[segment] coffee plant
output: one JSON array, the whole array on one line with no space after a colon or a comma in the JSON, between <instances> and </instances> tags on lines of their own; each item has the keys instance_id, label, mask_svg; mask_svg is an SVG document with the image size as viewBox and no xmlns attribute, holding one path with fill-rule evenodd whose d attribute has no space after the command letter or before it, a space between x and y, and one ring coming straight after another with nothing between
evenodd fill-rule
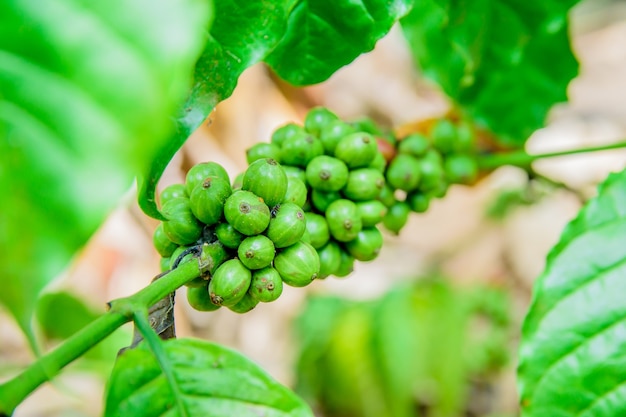
<instances>
[{"instance_id":1,"label":"coffee plant","mask_svg":"<svg viewBox=\"0 0 626 417\"><path fill-rule=\"evenodd\" d=\"M428 211L432 200L444 198L451 184L471 186L501 165L516 165L534 176L533 161L542 158L623 147L625 143L537 155L523 150L529 136L544 125L550 107L567 99L566 86L577 74L578 64L570 48L568 14L575 0L518 3L508 0L468 4L443 0L346 1L254 0L249 2L190 0L92 2L9 0L0 3L0 191L0 260L3 283L0 301L23 331L38 359L0 384L0 416L10 416L30 394L127 322L134 322L135 334L118 356L105 393L105 416L313 416L308 404L241 354L209 341L174 338L173 296L176 290L186 285L188 305L207 314L223 308L242 315L280 297L285 286L304 287L323 279L349 276L355 263L375 260L384 244L384 233L400 234L410 217ZM612 173L562 233L534 287L532 304L523 323L518 372L520 404L523 416L617 416L626 412L623 396L624 362L623 291L626 227L626 173ZM207 154L206 161L189 169L184 184L174 184L156 193L158 181L170 160L219 102L231 96L244 69L263 61L282 81L295 87L320 83L375 45L396 24L400 26L421 73L450 98L451 112L395 131L369 119L343 120L332 109L312 106L301 121L278 125L269 139L246 150L247 169L234 179ZM154 248L161 257L161 274L138 293L110 301L106 314L96 316L53 349L43 353L33 329L33 312L46 298L39 294L69 263L136 179L138 204L146 215L160 221L153 234ZM305 336L312 327L336 336L331 340L304 339L313 349L323 343L332 353L367 342L355 329L364 329L382 346L391 322L426 338L433 334L409 301L418 296L442 301L431 309L433 318L458 307L457 325L479 311L488 311L495 341L502 341L502 328L509 322L500 303L492 304L479 297L462 308L459 296L442 282L395 290L372 304L326 302L337 315L302 316L297 327ZM328 374L347 387L351 381L367 381L390 400L376 415L411 415L411 394L398 380L363 368L380 357L350 356L351 350L316 367L303 356L299 391L346 415L365 413L363 406L310 383ZM476 344L475 354L484 361L458 360L464 376L483 372L504 362L501 346ZM51 309L37 320L64 320L61 312ZM460 412L457 403L439 415ZM395 355L382 349L383 361Z\"/></svg>"}]
</instances>

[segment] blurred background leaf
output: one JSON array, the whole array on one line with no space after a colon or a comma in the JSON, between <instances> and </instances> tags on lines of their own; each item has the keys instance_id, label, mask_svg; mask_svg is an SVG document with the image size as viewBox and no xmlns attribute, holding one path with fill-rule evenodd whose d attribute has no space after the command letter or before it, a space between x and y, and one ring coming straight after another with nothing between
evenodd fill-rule
<instances>
[{"instance_id":1,"label":"blurred background leaf","mask_svg":"<svg viewBox=\"0 0 626 417\"><path fill-rule=\"evenodd\" d=\"M442 279L426 279L397 286L377 299L369 301L353 301L333 296L311 297L295 323L300 345L298 361L296 390L326 416L360 416L397 417L431 416L442 417L466 415L471 401L469 393L488 383L491 377L504 367L508 360L508 343L509 309L505 290L483 286L456 288Z\"/></svg>"},{"instance_id":2,"label":"blurred background leaf","mask_svg":"<svg viewBox=\"0 0 626 417\"><path fill-rule=\"evenodd\" d=\"M40 290L62 270L73 255L87 240L131 185L135 175L146 169L173 127L170 118L189 87L191 70L204 42L202 35L207 26L209 9L206 0L163 1L157 4L145 0L98 2L78 5L68 0L47 3L9 0L0 4L0 186L2 193L0 200L0 273L4 282L0 300L11 312L32 341L29 321Z\"/></svg>"},{"instance_id":3,"label":"blurred background leaf","mask_svg":"<svg viewBox=\"0 0 626 417\"><path fill-rule=\"evenodd\" d=\"M538 2L522 2L510 0L483 0L476 2L426 0L417 2L410 13L401 20L403 30L417 64L425 76L436 82L448 96L480 124L496 133L502 144L515 147L523 145L533 131L543 126L548 112L553 105L567 100L566 90L569 83L578 73L578 63L572 52L569 40L568 12L579 0L553 0Z\"/></svg>"},{"instance_id":4,"label":"blurred background leaf","mask_svg":"<svg viewBox=\"0 0 626 417\"><path fill-rule=\"evenodd\" d=\"M58 343L68 338L106 312L104 310L98 311L78 296L70 292L64 291L44 292L37 303L35 313L37 324L46 345L50 345ZM128 345L131 335L128 328L121 328L92 348L76 362L70 366L75 370L88 370L96 372L103 376L110 374L119 349Z\"/></svg>"}]
</instances>

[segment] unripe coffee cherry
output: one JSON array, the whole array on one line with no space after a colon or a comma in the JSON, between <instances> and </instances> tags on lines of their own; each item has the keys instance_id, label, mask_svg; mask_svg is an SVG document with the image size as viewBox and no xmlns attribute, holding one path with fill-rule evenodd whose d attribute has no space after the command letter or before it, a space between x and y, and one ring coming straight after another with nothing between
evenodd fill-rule
<instances>
[{"instance_id":1,"label":"unripe coffee cherry","mask_svg":"<svg viewBox=\"0 0 626 417\"><path fill-rule=\"evenodd\" d=\"M260 159L252 163L247 169L244 174L242 184L242 189L253 193L262 198L268 207L272 207L282 202L286 194L288 185L287 176L282 167L273 159L267 158L265 159Z\"/></svg>"},{"instance_id":2,"label":"unripe coffee cherry","mask_svg":"<svg viewBox=\"0 0 626 417\"><path fill-rule=\"evenodd\" d=\"M202 183L198 184L191 193L190 198L190 206L192 211L196 218L207 225L212 225L218 222L222 217L224 208L224 204L227 198L233 193L229 183L221 178L217 177L208 177Z\"/></svg>"},{"instance_id":3,"label":"unripe coffee cherry","mask_svg":"<svg viewBox=\"0 0 626 417\"><path fill-rule=\"evenodd\" d=\"M269 239L273 241L276 248L283 248L292 245L301 239L306 229L306 219L303 210L298 206L292 203L285 203L275 206L272 210L272 215L266 233Z\"/></svg>"},{"instance_id":4,"label":"unripe coffee cherry","mask_svg":"<svg viewBox=\"0 0 626 417\"><path fill-rule=\"evenodd\" d=\"M162 209L163 216L167 219L163 224L164 232L171 241L179 245L187 245L196 242L202 234L203 226L192 213L189 199L185 198L175 198L166 202Z\"/></svg>"},{"instance_id":5,"label":"unripe coffee cherry","mask_svg":"<svg viewBox=\"0 0 626 417\"><path fill-rule=\"evenodd\" d=\"M279 273L284 283L294 287L302 287L309 284L319 276L320 264L319 257L315 249L310 244L299 241L295 244L284 249L277 254L274 261L274 267Z\"/></svg>"},{"instance_id":6,"label":"unripe coffee cherry","mask_svg":"<svg viewBox=\"0 0 626 417\"><path fill-rule=\"evenodd\" d=\"M322 191L338 191L346 185L349 173L347 165L342 161L336 158L325 155L321 155L312 159L306 168L306 175L307 183L313 188Z\"/></svg>"},{"instance_id":7,"label":"unripe coffee cherry","mask_svg":"<svg viewBox=\"0 0 626 417\"><path fill-rule=\"evenodd\" d=\"M205 162L194 165L187 173L185 183L187 194L190 196L196 186L201 183L207 178L212 176L221 178L225 181L230 184L230 179L225 169L219 164L215 162Z\"/></svg>"},{"instance_id":8,"label":"unripe coffee cherry","mask_svg":"<svg viewBox=\"0 0 626 417\"><path fill-rule=\"evenodd\" d=\"M216 305L232 306L241 300L248 290L251 280L251 271L243 265L239 259L231 259L219 266L211 278L208 289L212 303Z\"/></svg>"},{"instance_id":9,"label":"unripe coffee cherry","mask_svg":"<svg viewBox=\"0 0 626 417\"><path fill-rule=\"evenodd\" d=\"M344 161L349 168L351 169L368 166L373 161L378 151L378 147L376 139L370 134L362 132L358 132L346 136L338 143L335 149L335 157Z\"/></svg>"},{"instance_id":10,"label":"unripe coffee cherry","mask_svg":"<svg viewBox=\"0 0 626 417\"><path fill-rule=\"evenodd\" d=\"M252 278L250 287L248 293L254 298L261 302L272 302L279 298L283 290L283 283L279 273L274 267L267 267L252 272Z\"/></svg>"},{"instance_id":11,"label":"unripe coffee cherry","mask_svg":"<svg viewBox=\"0 0 626 417\"><path fill-rule=\"evenodd\" d=\"M268 207L261 198L251 192L242 190L237 190L225 201L224 213L226 220L238 231L245 235L249 236L258 234L264 231L269 224L270 218L270 211Z\"/></svg>"},{"instance_id":12,"label":"unripe coffee cherry","mask_svg":"<svg viewBox=\"0 0 626 417\"><path fill-rule=\"evenodd\" d=\"M346 242L355 238L362 228L362 221L355 203L350 200L345 199L341 199L335 201L329 205L325 213L331 235L337 240L341 242Z\"/></svg>"},{"instance_id":13,"label":"unripe coffee cherry","mask_svg":"<svg viewBox=\"0 0 626 417\"><path fill-rule=\"evenodd\" d=\"M252 270L264 268L270 265L274 258L275 254L275 247L273 242L268 237L261 235L258 235L245 238L238 248L238 255L239 259L247 268Z\"/></svg>"}]
</instances>

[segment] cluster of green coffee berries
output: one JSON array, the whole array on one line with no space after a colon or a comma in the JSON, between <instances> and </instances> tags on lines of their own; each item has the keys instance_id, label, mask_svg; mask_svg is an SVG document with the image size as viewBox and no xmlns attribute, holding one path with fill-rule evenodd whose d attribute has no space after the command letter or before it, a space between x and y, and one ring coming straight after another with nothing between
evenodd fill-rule
<instances>
[{"instance_id":1,"label":"cluster of green coffee berries","mask_svg":"<svg viewBox=\"0 0 626 417\"><path fill-rule=\"evenodd\" d=\"M257 303L274 301L282 294L283 283L297 287L305 286L317 277L319 272L319 257L314 248L302 239L306 229L305 213L300 206L288 200L288 178L281 166L275 160L267 158L258 160L249 166L243 176L241 187L232 187L227 173L221 165L213 162L200 163L188 171L185 184L167 187L161 194L161 211L166 220L156 228L153 238L154 244L163 259L162 270L172 269L188 254L202 250L201 246L209 247L213 264L206 279L199 277L188 284L187 296L191 306L202 311L209 311L225 306L236 312L243 313L255 307Z\"/></svg>"},{"instance_id":2,"label":"cluster of green coffee berries","mask_svg":"<svg viewBox=\"0 0 626 417\"><path fill-rule=\"evenodd\" d=\"M412 133L398 140L389 135L383 136L394 148L395 152L385 171L386 185L378 197L389 210L383 220L384 227L397 234L407 222L411 212L421 213L426 212L432 199L444 197L450 184L471 184L476 181L479 171L476 159L476 147L474 130L465 122L454 123L445 117L433 122L424 133Z\"/></svg>"},{"instance_id":3,"label":"cluster of green coffee berries","mask_svg":"<svg viewBox=\"0 0 626 417\"><path fill-rule=\"evenodd\" d=\"M415 133L398 140L369 123L346 123L326 108L318 107L308 113L302 126L291 122L275 130L269 143L258 143L247 150L248 169L231 183L225 169L215 162L200 163L188 171L185 184L169 185L160 195L161 211L166 220L155 229L154 244L161 257L163 270L173 269L188 256L203 250L209 252L212 261L207 274L188 283L187 297L191 306L202 311L210 311L225 306L238 313L248 312L260 302L274 301L282 294L283 283L298 288L332 275L342 277L351 274L355 260L370 261L377 257L384 242L379 223L396 234L405 225L410 211L422 212L427 209L430 199L443 196L449 184L471 182L476 178L477 168L473 157L473 136L471 130L443 119L432 127L430 137Z\"/></svg>"}]
</instances>

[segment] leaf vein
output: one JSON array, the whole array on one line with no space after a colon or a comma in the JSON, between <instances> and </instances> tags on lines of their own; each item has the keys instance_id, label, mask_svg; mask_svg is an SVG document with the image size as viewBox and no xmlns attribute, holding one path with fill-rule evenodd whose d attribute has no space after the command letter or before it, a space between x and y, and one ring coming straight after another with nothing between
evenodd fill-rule
<instances>
[{"instance_id":1,"label":"leaf vein","mask_svg":"<svg viewBox=\"0 0 626 417\"><path fill-rule=\"evenodd\" d=\"M537 381L532 396L533 398L536 392L540 392L539 387L545 380L547 375L549 375L553 369L577 351L598 337L609 331L619 324L623 324L626 320L626 312L620 316L616 321L598 329L582 341L572 346L569 350L559 357L548 366Z\"/></svg>"}]
</instances>

